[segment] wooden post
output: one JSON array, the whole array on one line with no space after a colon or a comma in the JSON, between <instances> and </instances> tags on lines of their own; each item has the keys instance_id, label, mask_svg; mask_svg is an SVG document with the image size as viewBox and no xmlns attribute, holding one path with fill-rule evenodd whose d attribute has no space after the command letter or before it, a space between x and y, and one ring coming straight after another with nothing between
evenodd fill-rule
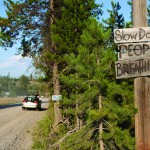
<instances>
[{"instance_id":1,"label":"wooden post","mask_svg":"<svg viewBox=\"0 0 150 150\"><path fill-rule=\"evenodd\" d=\"M135 116L135 130L136 146L136 150L150 150L150 98L149 94L150 90L149 91L150 86L148 77L139 77L134 79L134 92L135 106L138 110L137 114ZM145 0L133 0L133 27L146 27L148 26L147 13L147 1Z\"/></svg>"},{"instance_id":2,"label":"wooden post","mask_svg":"<svg viewBox=\"0 0 150 150\"><path fill-rule=\"evenodd\" d=\"M133 27L146 27L148 26L147 11L147 0L132 0L133 4L132 9L133 9L132 13L133 11Z\"/></svg>"},{"instance_id":3,"label":"wooden post","mask_svg":"<svg viewBox=\"0 0 150 150\"><path fill-rule=\"evenodd\" d=\"M148 77L140 77L136 78L134 83L135 101L135 107L138 108L138 112L135 116L135 128L136 146L136 150L150 150L150 94L149 96L150 83L149 83L150 81Z\"/></svg>"}]
</instances>

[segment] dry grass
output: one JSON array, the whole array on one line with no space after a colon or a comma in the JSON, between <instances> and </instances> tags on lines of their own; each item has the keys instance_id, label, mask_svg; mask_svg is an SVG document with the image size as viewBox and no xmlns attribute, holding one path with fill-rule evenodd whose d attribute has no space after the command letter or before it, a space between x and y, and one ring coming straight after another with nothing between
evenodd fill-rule
<instances>
[{"instance_id":1,"label":"dry grass","mask_svg":"<svg viewBox=\"0 0 150 150\"><path fill-rule=\"evenodd\" d=\"M0 98L0 105L13 104L14 103L21 102L23 98L22 97L10 98L6 97L8 98Z\"/></svg>"}]
</instances>

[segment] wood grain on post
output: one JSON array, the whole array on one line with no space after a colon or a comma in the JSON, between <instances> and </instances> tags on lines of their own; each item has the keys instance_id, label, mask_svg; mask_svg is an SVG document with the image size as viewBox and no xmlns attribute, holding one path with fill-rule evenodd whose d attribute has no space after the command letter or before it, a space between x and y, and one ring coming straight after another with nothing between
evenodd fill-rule
<instances>
[{"instance_id":1,"label":"wood grain on post","mask_svg":"<svg viewBox=\"0 0 150 150\"><path fill-rule=\"evenodd\" d=\"M150 150L150 110L149 108L150 104L149 91L150 85L150 81L148 77L138 77L137 79L136 77L134 84L135 102L135 107L138 108L138 112L135 116L135 128L136 146L136 150Z\"/></svg>"},{"instance_id":2,"label":"wood grain on post","mask_svg":"<svg viewBox=\"0 0 150 150\"><path fill-rule=\"evenodd\" d=\"M132 10L133 14L133 27L146 27L148 26L147 11L147 0L132 0L133 6L132 5L133 12Z\"/></svg>"},{"instance_id":3,"label":"wood grain on post","mask_svg":"<svg viewBox=\"0 0 150 150\"><path fill-rule=\"evenodd\" d=\"M134 79L134 92L135 106L138 110L137 114L135 116L135 130L136 146L136 150L150 150L150 98L149 94L150 90L150 82L148 77L139 77ZM147 13L147 1L145 0L133 0L133 27L146 27L148 26Z\"/></svg>"}]
</instances>

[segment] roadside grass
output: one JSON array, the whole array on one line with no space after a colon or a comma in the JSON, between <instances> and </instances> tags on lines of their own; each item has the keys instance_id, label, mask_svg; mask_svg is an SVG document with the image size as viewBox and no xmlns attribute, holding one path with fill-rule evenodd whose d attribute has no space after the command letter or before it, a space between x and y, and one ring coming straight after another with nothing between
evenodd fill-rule
<instances>
[{"instance_id":1,"label":"roadside grass","mask_svg":"<svg viewBox=\"0 0 150 150\"><path fill-rule=\"evenodd\" d=\"M44 150L48 149L49 145L49 136L51 132L52 128L53 121L52 117L53 119L53 111L51 102L50 101L49 108L46 113L42 120L39 121L37 125L34 129L32 133L33 139L33 141L32 150Z\"/></svg>"},{"instance_id":2,"label":"roadside grass","mask_svg":"<svg viewBox=\"0 0 150 150\"><path fill-rule=\"evenodd\" d=\"M37 150L46 150L48 146L49 136L50 129L51 123L50 118L47 117L49 116L45 116L38 124L38 125L34 131L33 132L33 142L32 149Z\"/></svg>"},{"instance_id":3,"label":"roadside grass","mask_svg":"<svg viewBox=\"0 0 150 150\"><path fill-rule=\"evenodd\" d=\"M9 97L3 97L5 98L0 97L0 106L4 105L17 103L22 102L22 98L20 97L11 97L13 98Z\"/></svg>"}]
</instances>

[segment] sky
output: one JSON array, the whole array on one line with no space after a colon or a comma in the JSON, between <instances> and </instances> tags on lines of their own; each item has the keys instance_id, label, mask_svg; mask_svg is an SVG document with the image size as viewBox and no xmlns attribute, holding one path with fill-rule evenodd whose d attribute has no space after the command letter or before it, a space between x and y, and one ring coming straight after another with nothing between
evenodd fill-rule
<instances>
[{"instance_id":1,"label":"sky","mask_svg":"<svg viewBox=\"0 0 150 150\"><path fill-rule=\"evenodd\" d=\"M6 49L8 50L4 50L4 48L0 47L0 76L7 76L8 74L12 77L18 78L19 77L22 75L24 75L29 76L30 74L35 72L35 70L33 66L32 65L32 59L30 58L24 58L20 55L16 55L17 51L17 45L11 48ZM121 6L120 14L123 14L125 18L125 21L129 21L130 19L129 20L131 10L127 3L128 0L114 0L114 2L119 2ZM99 4L103 3L104 4L103 11L103 16L101 16L105 19L108 18L108 14L106 10L109 9L111 9L111 0L96 0L96 3ZM5 16L5 8L3 5L3 1L5 0L0 0L0 16Z\"/></svg>"},{"instance_id":2,"label":"sky","mask_svg":"<svg viewBox=\"0 0 150 150\"><path fill-rule=\"evenodd\" d=\"M130 21L130 15L131 9L129 5L127 3L128 0L113 0L115 2L119 2L119 3L121 7L121 8L119 12L119 13L124 15L125 22L126 21ZM112 0L95 0L96 3L99 4L103 3L103 14L102 18L104 18L104 19L109 17L109 15L107 11L108 10L110 9L111 11L111 2Z\"/></svg>"}]
</instances>

